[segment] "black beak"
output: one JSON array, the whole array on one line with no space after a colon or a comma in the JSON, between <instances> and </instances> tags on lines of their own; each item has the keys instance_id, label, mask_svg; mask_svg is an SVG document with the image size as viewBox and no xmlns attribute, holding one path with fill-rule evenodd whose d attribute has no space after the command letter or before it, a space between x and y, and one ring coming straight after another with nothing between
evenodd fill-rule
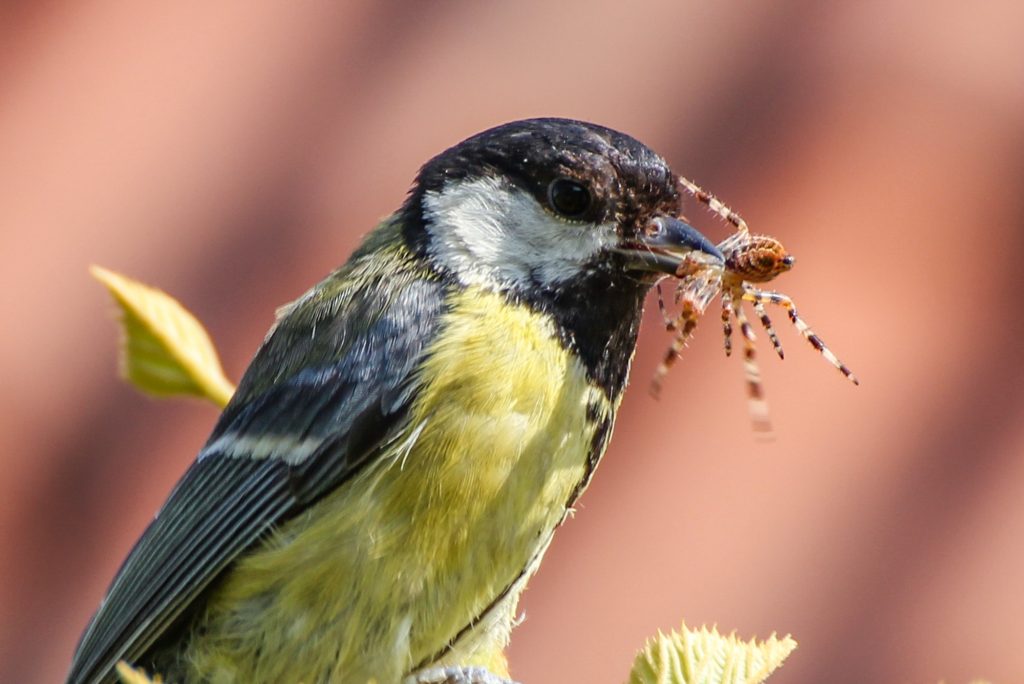
<instances>
[{"instance_id":1,"label":"black beak","mask_svg":"<svg viewBox=\"0 0 1024 684\"><path fill-rule=\"evenodd\" d=\"M667 216L661 216L653 219L641 236L622 245L615 251L628 257L631 266L640 270L674 274L685 256L693 252L699 252L717 261L724 263L725 259L721 252L712 242L696 229L678 218Z\"/></svg>"}]
</instances>

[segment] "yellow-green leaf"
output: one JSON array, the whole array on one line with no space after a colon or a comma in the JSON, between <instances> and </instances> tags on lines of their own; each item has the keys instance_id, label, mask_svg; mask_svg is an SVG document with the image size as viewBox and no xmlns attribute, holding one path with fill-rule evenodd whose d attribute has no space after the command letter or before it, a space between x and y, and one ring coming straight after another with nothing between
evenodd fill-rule
<instances>
[{"instance_id":1,"label":"yellow-green leaf","mask_svg":"<svg viewBox=\"0 0 1024 684\"><path fill-rule=\"evenodd\" d=\"M234 393L234 387L224 374L216 351L206 331L193 315L167 294L117 273L92 265L90 273L107 288L121 308L124 338L121 355L122 374L138 388L147 393L159 396L190 395L208 399L223 407Z\"/></svg>"},{"instance_id":2,"label":"yellow-green leaf","mask_svg":"<svg viewBox=\"0 0 1024 684\"><path fill-rule=\"evenodd\" d=\"M763 642L739 640L734 633L727 636L720 635L716 629L703 627L697 630L690 630L684 624L679 632L661 633L649 640L636 657L630 676L629 684L758 684L766 679L796 647L796 642L788 635L780 639L773 634Z\"/></svg>"}]
</instances>

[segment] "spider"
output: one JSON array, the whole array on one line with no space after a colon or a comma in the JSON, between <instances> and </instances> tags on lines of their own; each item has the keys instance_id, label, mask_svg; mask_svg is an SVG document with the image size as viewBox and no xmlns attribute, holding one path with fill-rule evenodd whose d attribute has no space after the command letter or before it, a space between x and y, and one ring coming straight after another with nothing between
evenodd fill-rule
<instances>
[{"instance_id":1,"label":"spider","mask_svg":"<svg viewBox=\"0 0 1024 684\"><path fill-rule=\"evenodd\" d=\"M766 304L778 305L785 309L790 320L808 342L856 386L860 383L849 368L841 362L799 315L792 299L782 293L758 289L753 283L766 283L793 267L795 260L777 239L764 235L752 235L743 219L720 201L689 180L681 178L680 182L693 196L735 227L737 231L717 245L725 260L702 253L695 253L685 258L675 274L680 280L675 292L675 301L681 305L680 312L674 319L667 314L660 283L658 287L658 302L667 329L677 333L656 372L652 384L652 394L658 395L664 378L694 332L699 318L716 295L720 294L722 302L721 320L724 336L724 346L727 357L732 353L732 317L737 321L744 344L744 363L750 412L755 431L770 432L771 428L754 345L756 337L742 305L744 301L750 302L779 357L784 358L782 346L765 308Z\"/></svg>"}]
</instances>

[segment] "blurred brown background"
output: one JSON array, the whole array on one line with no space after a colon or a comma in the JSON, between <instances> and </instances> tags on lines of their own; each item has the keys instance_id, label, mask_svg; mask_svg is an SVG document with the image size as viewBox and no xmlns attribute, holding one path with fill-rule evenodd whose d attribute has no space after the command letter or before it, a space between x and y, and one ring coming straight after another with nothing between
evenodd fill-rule
<instances>
[{"instance_id":1,"label":"blurred brown background","mask_svg":"<svg viewBox=\"0 0 1024 684\"><path fill-rule=\"evenodd\" d=\"M121 559L205 439L216 412L202 403L147 401L117 379L112 305L85 269L94 262L159 285L178 297L208 324L231 376L237 380L280 306L344 260L362 235L399 204L419 164L450 144L496 123L536 115L565 115L610 125L642 139L796 253L799 267L777 283L864 383L852 388L778 317L788 359L779 363L763 338L759 347L778 440L757 444L748 428L740 360L724 358L714 316L702 327L656 403L645 389L668 338L649 314L612 447L576 518L564 527L524 601L527 619L512 640L513 675L527 682L623 682L635 649L658 628L711 622L748 636L790 631L801 642L777 682L963 682L975 675L1001 682L1024 682L1024 345L1019 268L1024 246L1024 7L1015 2L851 3L778 2L510 3L135 3L124 0L50 0L0 5L0 298L6 322L0 340L0 682L60 681L77 638ZM695 206L690 218L717 240L729 231Z\"/></svg>"}]
</instances>

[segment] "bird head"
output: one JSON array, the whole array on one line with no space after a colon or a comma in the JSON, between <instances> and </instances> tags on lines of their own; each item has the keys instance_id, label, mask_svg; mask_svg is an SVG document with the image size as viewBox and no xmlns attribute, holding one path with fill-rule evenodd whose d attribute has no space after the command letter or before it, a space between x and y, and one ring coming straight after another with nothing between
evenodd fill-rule
<instances>
[{"instance_id":1,"label":"bird head","mask_svg":"<svg viewBox=\"0 0 1024 684\"><path fill-rule=\"evenodd\" d=\"M555 296L568 289L634 288L644 290L666 274L673 274L685 255L697 250L719 260L723 257L714 244L680 218L679 180L662 157L631 137L602 126L567 119L534 119L510 123L482 132L441 153L423 166L405 207L407 236L436 266L464 284L499 289L528 298Z\"/></svg>"}]
</instances>

